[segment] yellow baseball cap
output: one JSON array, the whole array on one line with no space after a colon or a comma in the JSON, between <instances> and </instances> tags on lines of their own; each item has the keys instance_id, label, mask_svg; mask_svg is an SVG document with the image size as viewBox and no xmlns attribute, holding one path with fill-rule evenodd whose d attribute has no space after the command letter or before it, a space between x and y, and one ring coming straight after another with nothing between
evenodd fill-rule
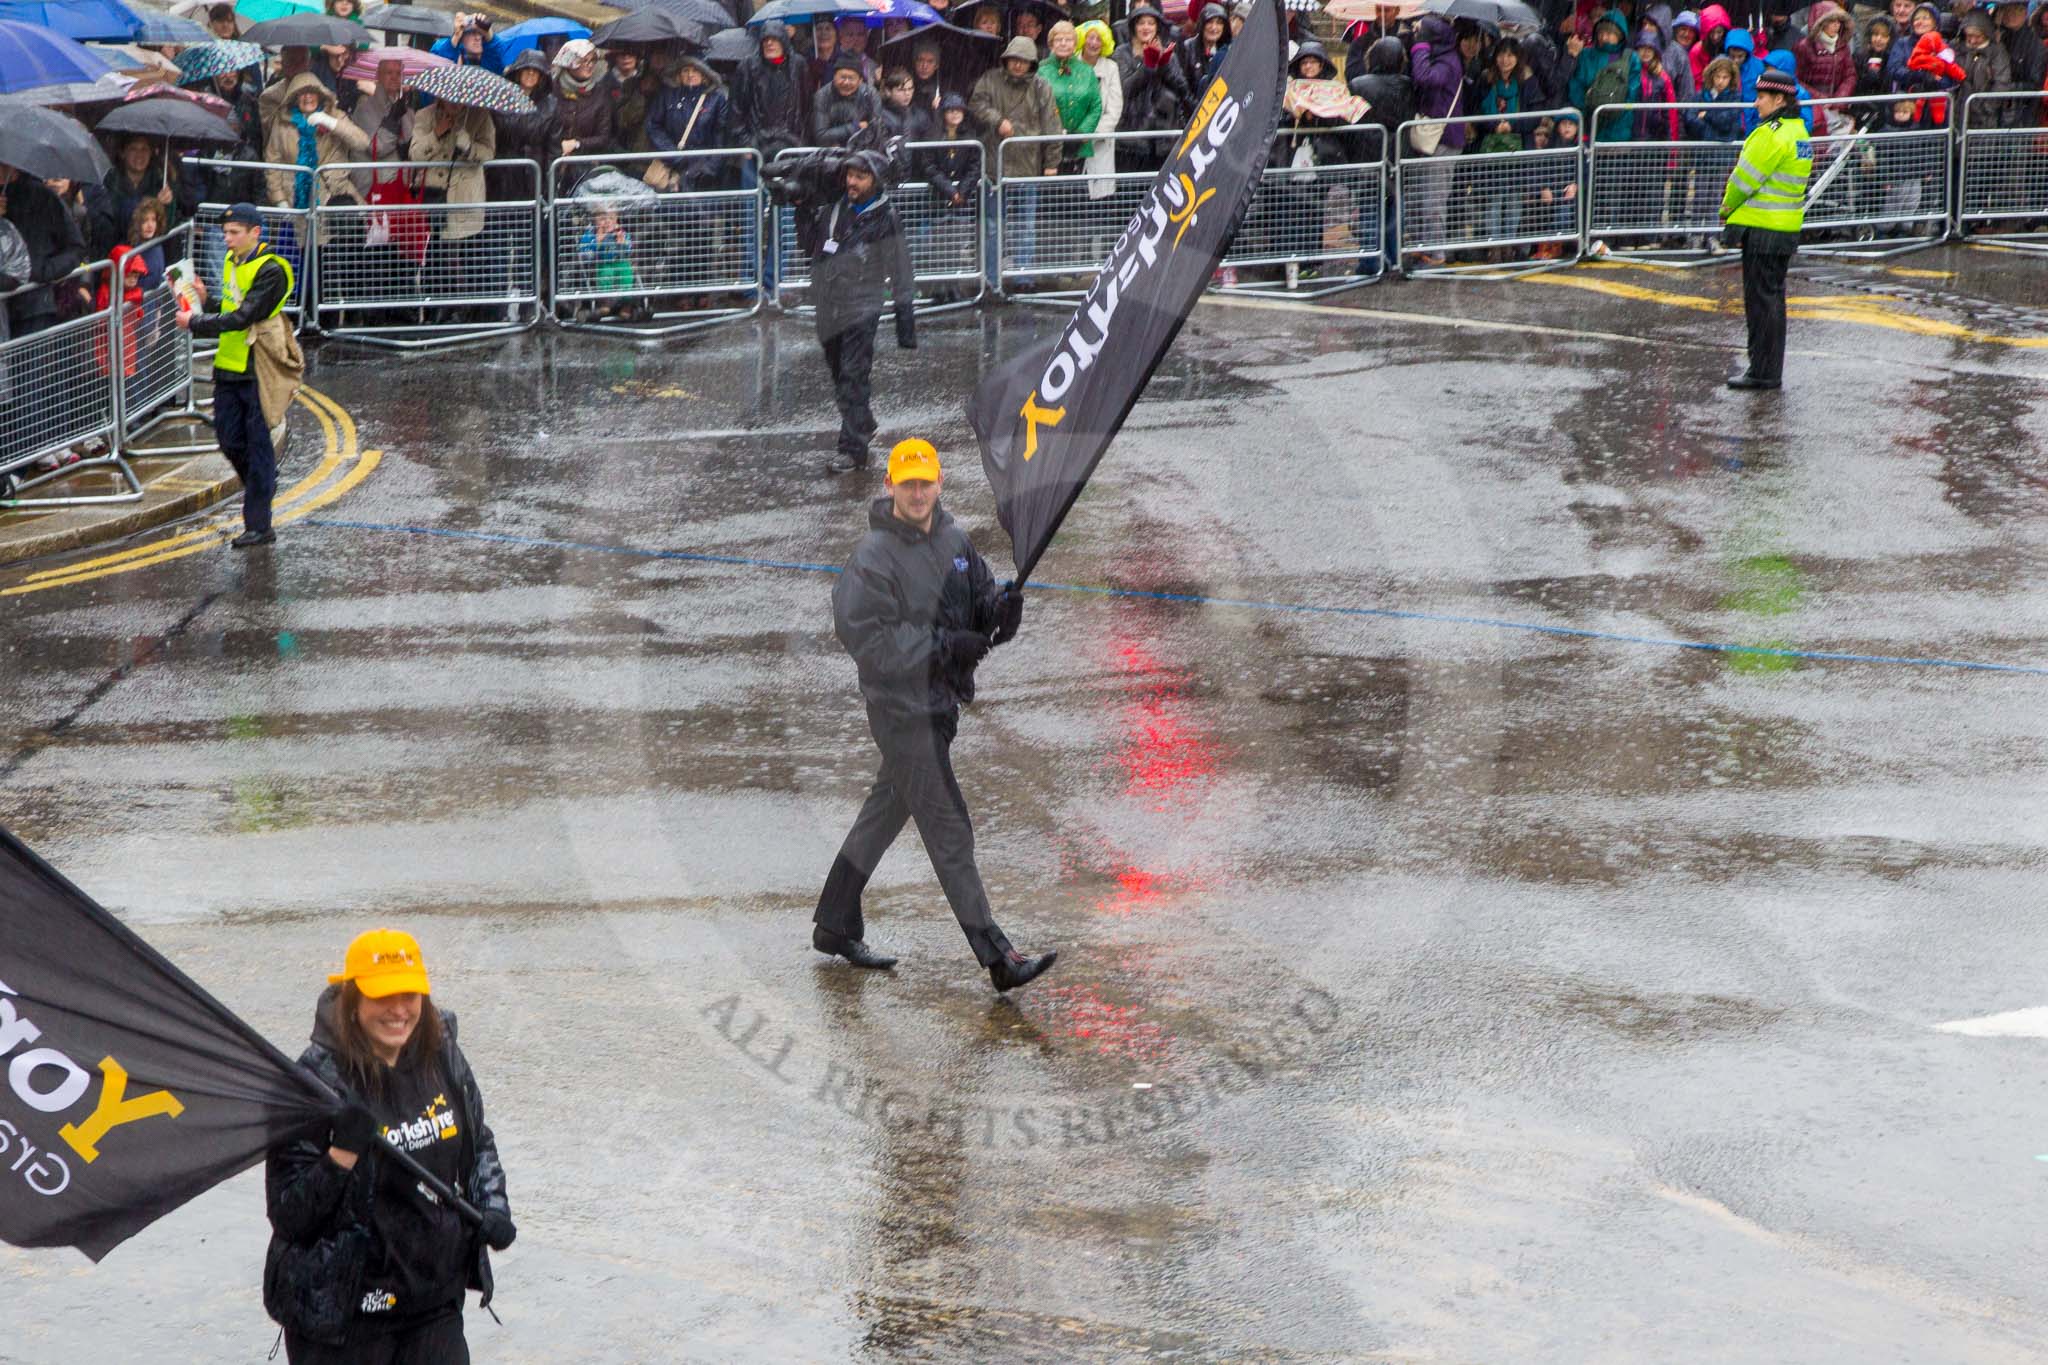
<instances>
[{"instance_id":1,"label":"yellow baseball cap","mask_svg":"<svg viewBox=\"0 0 2048 1365\"><path fill-rule=\"evenodd\" d=\"M389 929L377 929L362 933L353 940L347 949L343 973L327 977L331 985L353 980L364 997L379 998L402 993L430 994L431 990L418 943L411 934Z\"/></svg>"},{"instance_id":2,"label":"yellow baseball cap","mask_svg":"<svg viewBox=\"0 0 2048 1365\"><path fill-rule=\"evenodd\" d=\"M887 469L888 483L896 484L911 480L938 481L941 473L938 455L932 444L920 438L910 438L899 442L891 449Z\"/></svg>"}]
</instances>

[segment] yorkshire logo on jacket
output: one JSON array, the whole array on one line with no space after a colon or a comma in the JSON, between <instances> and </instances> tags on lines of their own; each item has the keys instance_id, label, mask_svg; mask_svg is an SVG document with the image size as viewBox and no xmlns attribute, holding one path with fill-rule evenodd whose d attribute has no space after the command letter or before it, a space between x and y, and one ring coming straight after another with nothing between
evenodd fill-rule
<instances>
[{"instance_id":1,"label":"yorkshire logo on jacket","mask_svg":"<svg viewBox=\"0 0 2048 1365\"><path fill-rule=\"evenodd\" d=\"M1278 0L1255 0L1256 8L1220 63L1186 129L1079 305L1056 336L1007 361L980 385L967 406L1003 526L1010 536L1020 582L1026 580L1213 274L1250 205L1280 122L1285 81L1285 17Z\"/></svg>"}]
</instances>

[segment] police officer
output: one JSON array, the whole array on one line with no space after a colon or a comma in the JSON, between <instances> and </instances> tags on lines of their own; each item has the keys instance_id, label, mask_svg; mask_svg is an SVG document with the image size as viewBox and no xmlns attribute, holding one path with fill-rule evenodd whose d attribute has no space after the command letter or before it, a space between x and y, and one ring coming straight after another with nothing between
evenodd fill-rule
<instances>
[{"instance_id":1,"label":"police officer","mask_svg":"<svg viewBox=\"0 0 2048 1365\"><path fill-rule=\"evenodd\" d=\"M1749 363L1746 371L1726 381L1734 389L1778 389L1781 385L1786 336L1785 279L1803 227L1805 194L1812 163L1811 135L1800 114L1794 77L1769 67L1757 80L1755 105L1760 123L1744 142L1738 162L1727 183L1720 213L1741 248Z\"/></svg>"},{"instance_id":2,"label":"police officer","mask_svg":"<svg viewBox=\"0 0 2048 1365\"><path fill-rule=\"evenodd\" d=\"M998 992L1026 984L1054 964L1056 951L1029 959L1015 949L995 922L975 863L972 825L949 759L960 707L973 700L975 668L992 647L1014 638L1022 619L1022 594L1014 584L997 585L982 557L939 502L942 475L936 450L923 439L898 442L887 461L887 493L870 505L869 528L833 589L835 634L856 662L869 725L882 756L881 770L827 877L814 917L813 947L863 967L886 969L897 960L865 945L860 896L874 868L907 822L914 822L957 919Z\"/></svg>"},{"instance_id":3,"label":"police officer","mask_svg":"<svg viewBox=\"0 0 2048 1365\"><path fill-rule=\"evenodd\" d=\"M276 455L262 407L257 376L252 367L249 328L282 312L294 290L294 277L290 264L263 243L261 218L255 206L242 201L231 206L220 228L228 253L222 264L222 298L217 302L206 300L203 282L197 285L208 312L180 314L176 322L197 337L218 337L213 375L214 427L221 450L242 481L244 531L230 542L238 550L273 542L272 506L276 485Z\"/></svg>"}]
</instances>

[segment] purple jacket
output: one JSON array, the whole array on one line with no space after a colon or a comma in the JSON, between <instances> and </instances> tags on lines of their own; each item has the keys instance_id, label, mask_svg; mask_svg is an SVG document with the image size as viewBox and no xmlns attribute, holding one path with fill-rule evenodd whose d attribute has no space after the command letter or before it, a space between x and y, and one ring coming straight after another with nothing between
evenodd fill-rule
<instances>
[{"instance_id":1,"label":"purple jacket","mask_svg":"<svg viewBox=\"0 0 2048 1365\"><path fill-rule=\"evenodd\" d=\"M1411 72L1417 95L1417 118L1443 117L1451 113L1453 102L1464 83L1465 67L1457 46L1451 24L1440 16L1430 15L1422 20L1419 39L1411 51ZM1439 150L1462 152L1465 146L1468 125L1453 122L1445 127ZM1455 112L1462 117L1474 111L1460 108Z\"/></svg>"}]
</instances>

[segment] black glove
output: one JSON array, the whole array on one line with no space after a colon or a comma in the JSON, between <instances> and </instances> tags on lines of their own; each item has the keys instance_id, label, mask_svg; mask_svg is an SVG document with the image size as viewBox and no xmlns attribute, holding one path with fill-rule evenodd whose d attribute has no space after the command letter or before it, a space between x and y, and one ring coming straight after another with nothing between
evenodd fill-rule
<instances>
[{"instance_id":1,"label":"black glove","mask_svg":"<svg viewBox=\"0 0 2048 1365\"><path fill-rule=\"evenodd\" d=\"M941 633L940 643L942 652L947 662L957 667L972 669L986 656L991 647L990 637L982 633L968 630L948 630Z\"/></svg>"},{"instance_id":2,"label":"black glove","mask_svg":"<svg viewBox=\"0 0 2048 1365\"><path fill-rule=\"evenodd\" d=\"M383 1126L369 1110L360 1104L346 1104L335 1109L331 1115L330 1147L359 1156L373 1150L382 1139Z\"/></svg>"},{"instance_id":3,"label":"black glove","mask_svg":"<svg viewBox=\"0 0 2048 1365\"><path fill-rule=\"evenodd\" d=\"M516 1229L508 1213L493 1210L484 1211L479 1233L491 1250L502 1252L512 1245L516 1237Z\"/></svg>"},{"instance_id":4,"label":"black glove","mask_svg":"<svg viewBox=\"0 0 2048 1365\"><path fill-rule=\"evenodd\" d=\"M1020 588L1012 581L1007 581L1002 586L997 606L997 621L991 637L991 645L1001 645L1014 638L1018 632L1023 612L1023 601Z\"/></svg>"}]
</instances>

